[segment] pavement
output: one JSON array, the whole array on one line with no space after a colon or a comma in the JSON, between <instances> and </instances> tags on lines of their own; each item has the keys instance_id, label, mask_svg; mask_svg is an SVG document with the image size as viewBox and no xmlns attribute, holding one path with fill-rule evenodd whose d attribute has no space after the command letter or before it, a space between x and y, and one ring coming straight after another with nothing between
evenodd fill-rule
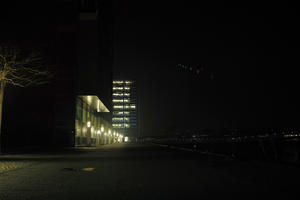
<instances>
[{"instance_id":1,"label":"pavement","mask_svg":"<svg viewBox=\"0 0 300 200\"><path fill-rule=\"evenodd\" d=\"M249 161L238 161L210 155L204 155L199 153L172 149L160 146L141 144L115 144L96 147L85 147L77 148L64 152L29 154L0 155L0 200L47 200L53 199L57 200L96 199L115 199L119 200L126 199L130 200L159 199L214 199L227 198L250 199L280 198L290 199L299 194L299 189L300 172L299 167L280 164Z\"/></svg>"}]
</instances>

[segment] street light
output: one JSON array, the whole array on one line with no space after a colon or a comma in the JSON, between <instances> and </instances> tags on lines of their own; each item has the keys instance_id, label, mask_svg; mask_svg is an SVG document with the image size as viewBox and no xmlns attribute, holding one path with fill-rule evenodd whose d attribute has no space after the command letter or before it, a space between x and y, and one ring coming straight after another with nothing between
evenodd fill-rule
<instances>
[{"instance_id":1,"label":"street light","mask_svg":"<svg viewBox=\"0 0 300 200\"><path fill-rule=\"evenodd\" d=\"M104 131L104 127L102 125L101 130L102 134Z\"/></svg>"},{"instance_id":2,"label":"street light","mask_svg":"<svg viewBox=\"0 0 300 200\"><path fill-rule=\"evenodd\" d=\"M87 125L88 128L91 127L91 122L89 121L88 120Z\"/></svg>"}]
</instances>

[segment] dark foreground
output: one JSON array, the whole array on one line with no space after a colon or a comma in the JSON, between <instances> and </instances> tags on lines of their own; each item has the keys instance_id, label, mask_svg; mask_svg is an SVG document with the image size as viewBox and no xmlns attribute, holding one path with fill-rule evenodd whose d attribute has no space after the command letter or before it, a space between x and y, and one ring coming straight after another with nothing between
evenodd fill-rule
<instances>
[{"instance_id":1,"label":"dark foreground","mask_svg":"<svg viewBox=\"0 0 300 200\"><path fill-rule=\"evenodd\" d=\"M244 199L267 199L275 197L281 197L285 199L297 198L299 191L300 172L299 168L293 166L245 161L238 161L204 155L197 153L182 151L151 145L125 144L116 144L95 148L82 148L62 153L58 153L34 155L16 155L4 158L0 156L0 161L26 162L30 164L18 169L0 173L0 200L18 200L77 199L142 199L216 199L233 198Z\"/></svg>"}]
</instances>

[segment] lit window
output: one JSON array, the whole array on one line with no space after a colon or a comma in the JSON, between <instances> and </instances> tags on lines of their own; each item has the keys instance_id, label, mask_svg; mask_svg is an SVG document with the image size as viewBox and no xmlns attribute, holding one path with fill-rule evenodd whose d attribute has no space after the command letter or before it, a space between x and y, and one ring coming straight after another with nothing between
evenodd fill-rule
<instances>
[{"instance_id":1,"label":"lit window","mask_svg":"<svg viewBox=\"0 0 300 200\"><path fill-rule=\"evenodd\" d=\"M126 99L124 99L124 102L130 102L130 100Z\"/></svg>"},{"instance_id":2,"label":"lit window","mask_svg":"<svg viewBox=\"0 0 300 200\"><path fill-rule=\"evenodd\" d=\"M123 87L113 87L113 90L123 90Z\"/></svg>"},{"instance_id":3,"label":"lit window","mask_svg":"<svg viewBox=\"0 0 300 200\"><path fill-rule=\"evenodd\" d=\"M122 127L122 124L112 124L114 128L115 127Z\"/></svg>"},{"instance_id":4,"label":"lit window","mask_svg":"<svg viewBox=\"0 0 300 200\"><path fill-rule=\"evenodd\" d=\"M121 99L113 99L113 102L123 102L123 100Z\"/></svg>"},{"instance_id":5,"label":"lit window","mask_svg":"<svg viewBox=\"0 0 300 200\"><path fill-rule=\"evenodd\" d=\"M130 90L130 87L124 87L125 90Z\"/></svg>"},{"instance_id":6,"label":"lit window","mask_svg":"<svg viewBox=\"0 0 300 200\"><path fill-rule=\"evenodd\" d=\"M123 81L113 81L114 84L123 84Z\"/></svg>"},{"instance_id":7,"label":"lit window","mask_svg":"<svg viewBox=\"0 0 300 200\"><path fill-rule=\"evenodd\" d=\"M125 81L126 84L131 84L133 82L129 81Z\"/></svg>"},{"instance_id":8,"label":"lit window","mask_svg":"<svg viewBox=\"0 0 300 200\"><path fill-rule=\"evenodd\" d=\"M123 115L125 113L121 112L115 112L112 114L117 115Z\"/></svg>"},{"instance_id":9,"label":"lit window","mask_svg":"<svg viewBox=\"0 0 300 200\"><path fill-rule=\"evenodd\" d=\"M122 108L123 108L123 106L117 105L113 107L119 109Z\"/></svg>"},{"instance_id":10,"label":"lit window","mask_svg":"<svg viewBox=\"0 0 300 200\"><path fill-rule=\"evenodd\" d=\"M113 96L123 96L123 94L121 93L113 93Z\"/></svg>"},{"instance_id":11,"label":"lit window","mask_svg":"<svg viewBox=\"0 0 300 200\"><path fill-rule=\"evenodd\" d=\"M113 118L113 121L123 121L123 118Z\"/></svg>"},{"instance_id":12,"label":"lit window","mask_svg":"<svg viewBox=\"0 0 300 200\"><path fill-rule=\"evenodd\" d=\"M130 96L130 94L128 93L124 93L124 96Z\"/></svg>"}]
</instances>

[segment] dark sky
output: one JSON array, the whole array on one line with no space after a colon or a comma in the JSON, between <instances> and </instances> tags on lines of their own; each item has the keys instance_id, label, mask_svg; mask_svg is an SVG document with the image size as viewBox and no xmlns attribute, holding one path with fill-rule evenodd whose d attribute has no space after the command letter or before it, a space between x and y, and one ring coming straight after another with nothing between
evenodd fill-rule
<instances>
[{"instance_id":1,"label":"dark sky","mask_svg":"<svg viewBox=\"0 0 300 200\"><path fill-rule=\"evenodd\" d=\"M142 131L149 133L158 128L182 127L201 128L245 127L253 128L258 127L278 127L297 126L297 108L298 103L295 99L297 88L297 77L293 66L300 65L297 59L298 43L297 16L296 7L288 2L279 4L265 5L259 2L252 1L248 3L236 4L225 1L208 1L211 3L199 3L199 1L139 1L135 0L127 1L118 0L116 4L115 15L115 73L137 78L140 85ZM204 66L204 71L196 79L192 74L184 72L177 67L179 63L191 66ZM210 79L212 73L214 78Z\"/></svg>"},{"instance_id":2,"label":"dark sky","mask_svg":"<svg viewBox=\"0 0 300 200\"><path fill-rule=\"evenodd\" d=\"M142 131L148 134L155 134L157 130L165 128L202 128L247 127L251 128L262 127L298 127L299 103L299 80L296 68L299 66L299 35L298 26L299 18L296 7L288 1L263 5L260 1L237 4L227 1L161 1L116 0L114 13L115 19L115 73L134 78L138 80L140 88L141 123ZM9 30L17 25L19 29L29 29L22 16L25 15L44 22L34 30L48 27L52 24L40 16L53 12L51 7L43 2L37 8L31 7L35 12L31 13L22 7L26 4L24 0L23 5L13 4L14 9L6 9L2 6L1 17L4 21L0 30ZM182 71L176 65L180 63L189 66L205 68L199 76ZM23 35L18 32L8 31L12 35ZM39 36L32 31L28 38ZM14 18L13 23L5 18Z\"/></svg>"}]
</instances>

